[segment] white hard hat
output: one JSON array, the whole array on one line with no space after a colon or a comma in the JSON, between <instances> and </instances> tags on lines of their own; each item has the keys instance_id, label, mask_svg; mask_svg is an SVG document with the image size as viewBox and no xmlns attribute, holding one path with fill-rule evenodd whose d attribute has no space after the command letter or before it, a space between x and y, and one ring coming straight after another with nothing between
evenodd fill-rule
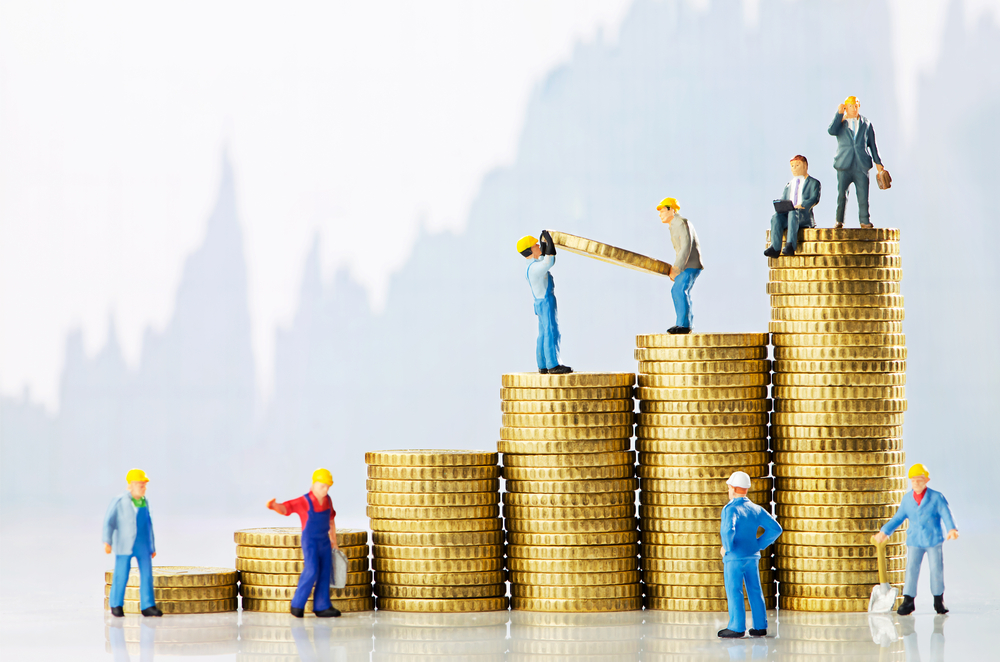
<instances>
[{"instance_id":1,"label":"white hard hat","mask_svg":"<svg viewBox=\"0 0 1000 662\"><path fill-rule=\"evenodd\" d=\"M749 490L751 486L751 480L748 474L742 471L735 471L727 481L727 485L739 488L747 489Z\"/></svg>"}]
</instances>

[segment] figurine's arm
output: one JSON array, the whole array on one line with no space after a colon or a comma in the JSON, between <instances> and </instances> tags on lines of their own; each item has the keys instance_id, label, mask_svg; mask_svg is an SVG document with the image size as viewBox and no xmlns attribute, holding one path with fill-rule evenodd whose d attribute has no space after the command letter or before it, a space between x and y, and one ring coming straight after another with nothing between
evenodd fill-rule
<instances>
[{"instance_id":1,"label":"figurine's arm","mask_svg":"<svg viewBox=\"0 0 1000 662\"><path fill-rule=\"evenodd\" d=\"M275 498L273 498L267 502L266 507L282 515L288 516L290 513L284 504L277 503Z\"/></svg>"},{"instance_id":2,"label":"figurine's arm","mask_svg":"<svg viewBox=\"0 0 1000 662\"><path fill-rule=\"evenodd\" d=\"M838 135L842 128L844 120L843 115L844 110L842 105L841 105L834 117L828 129L828 133L834 136Z\"/></svg>"},{"instance_id":3,"label":"figurine's arm","mask_svg":"<svg viewBox=\"0 0 1000 662\"><path fill-rule=\"evenodd\" d=\"M677 244L675 246L675 251L676 255L675 262L670 271L670 276L672 280L683 271L690 255L691 243L690 231L686 222L683 222L682 228L679 233ZM670 231L673 233L673 226Z\"/></svg>"},{"instance_id":4,"label":"figurine's arm","mask_svg":"<svg viewBox=\"0 0 1000 662\"><path fill-rule=\"evenodd\" d=\"M958 532L947 501L945 497L939 493L940 499L938 506L938 511L945 527L947 534L946 536L948 540L952 540L958 538Z\"/></svg>"},{"instance_id":5,"label":"figurine's arm","mask_svg":"<svg viewBox=\"0 0 1000 662\"><path fill-rule=\"evenodd\" d=\"M819 202L821 193L821 185L819 180L813 180L816 182L815 193L815 197L803 198L801 206L807 212Z\"/></svg>"},{"instance_id":6,"label":"figurine's arm","mask_svg":"<svg viewBox=\"0 0 1000 662\"><path fill-rule=\"evenodd\" d=\"M908 517L905 507L901 504L892 518L883 526L875 537L877 542L883 542L891 536L895 531Z\"/></svg>"},{"instance_id":7,"label":"figurine's arm","mask_svg":"<svg viewBox=\"0 0 1000 662\"><path fill-rule=\"evenodd\" d=\"M883 171L883 166L877 148L873 125L869 124L869 127L867 139L868 146L873 160L876 165L879 172Z\"/></svg>"},{"instance_id":8,"label":"figurine's arm","mask_svg":"<svg viewBox=\"0 0 1000 662\"><path fill-rule=\"evenodd\" d=\"M722 540L722 546L721 550L723 555L728 551L732 550L735 537L735 521L733 513L733 509L723 509L720 530L720 536Z\"/></svg>"},{"instance_id":9,"label":"figurine's arm","mask_svg":"<svg viewBox=\"0 0 1000 662\"><path fill-rule=\"evenodd\" d=\"M770 513L762 510L762 516L759 518L758 525L764 529L764 533L758 537L758 541L759 549L762 550L774 543L783 531L782 527Z\"/></svg>"},{"instance_id":10,"label":"figurine's arm","mask_svg":"<svg viewBox=\"0 0 1000 662\"><path fill-rule=\"evenodd\" d=\"M119 500L117 498L112 501L107 510L104 519L102 530L102 541L104 544L105 552L111 554L111 545L113 541L113 534L117 527L117 508Z\"/></svg>"},{"instance_id":11,"label":"figurine's arm","mask_svg":"<svg viewBox=\"0 0 1000 662\"><path fill-rule=\"evenodd\" d=\"M332 503L331 505L330 533L329 533L331 544L333 549L339 549L337 541L336 533L335 516L335 512L332 508Z\"/></svg>"}]
</instances>

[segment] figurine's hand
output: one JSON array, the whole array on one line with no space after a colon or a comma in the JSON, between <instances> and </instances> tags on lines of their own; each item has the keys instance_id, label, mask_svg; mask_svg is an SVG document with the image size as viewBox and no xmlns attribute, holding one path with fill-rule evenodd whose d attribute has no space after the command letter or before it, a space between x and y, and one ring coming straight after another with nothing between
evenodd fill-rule
<instances>
[{"instance_id":1,"label":"figurine's hand","mask_svg":"<svg viewBox=\"0 0 1000 662\"><path fill-rule=\"evenodd\" d=\"M959 536L957 529L953 529L947 532L946 539L949 540L954 540L958 538Z\"/></svg>"},{"instance_id":2,"label":"figurine's hand","mask_svg":"<svg viewBox=\"0 0 1000 662\"><path fill-rule=\"evenodd\" d=\"M681 273L680 271L676 266L672 266L669 273L669 277L671 281L674 281L676 277L677 276Z\"/></svg>"},{"instance_id":3,"label":"figurine's hand","mask_svg":"<svg viewBox=\"0 0 1000 662\"><path fill-rule=\"evenodd\" d=\"M152 552L151 557L151 559L155 559L155 558L157 554L156 552Z\"/></svg>"},{"instance_id":4,"label":"figurine's hand","mask_svg":"<svg viewBox=\"0 0 1000 662\"><path fill-rule=\"evenodd\" d=\"M106 554L110 554L112 552L112 548L110 544L105 543L104 546L105 552Z\"/></svg>"},{"instance_id":5,"label":"figurine's hand","mask_svg":"<svg viewBox=\"0 0 1000 662\"><path fill-rule=\"evenodd\" d=\"M720 551L722 556L724 556L726 552L725 548L724 547L720 547Z\"/></svg>"},{"instance_id":6,"label":"figurine's hand","mask_svg":"<svg viewBox=\"0 0 1000 662\"><path fill-rule=\"evenodd\" d=\"M876 164L877 171L880 173L884 170L884 167L880 164Z\"/></svg>"},{"instance_id":7,"label":"figurine's hand","mask_svg":"<svg viewBox=\"0 0 1000 662\"><path fill-rule=\"evenodd\" d=\"M840 104L838 107L837 113L842 115L846 112L846 108L845 104Z\"/></svg>"},{"instance_id":8,"label":"figurine's hand","mask_svg":"<svg viewBox=\"0 0 1000 662\"><path fill-rule=\"evenodd\" d=\"M887 541L889 537L880 531L872 536L872 540L875 544L879 544L883 543Z\"/></svg>"},{"instance_id":9,"label":"figurine's hand","mask_svg":"<svg viewBox=\"0 0 1000 662\"><path fill-rule=\"evenodd\" d=\"M801 205L797 205L796 204L795 209L803 209L805 208Z\"/></svg>"},{"instance_id":10,"label":"figurine's hand","mask_svg":"<svg viewBox=\"0 0 1000 662\"><path fill-rule=\"evenodd\" d=\"M284 515L288 514L282 504L278 504L275 498L273 498L267 502L267 508L272 510L280 514Z\"/></svg>"}]
</instances>

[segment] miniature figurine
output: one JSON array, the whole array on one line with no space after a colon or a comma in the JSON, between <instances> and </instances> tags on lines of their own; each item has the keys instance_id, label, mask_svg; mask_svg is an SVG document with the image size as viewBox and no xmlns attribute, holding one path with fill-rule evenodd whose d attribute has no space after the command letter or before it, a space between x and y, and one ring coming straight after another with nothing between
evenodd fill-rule
<instances>
[{"instance_id":1,"label":"miniature figurine","mask_svg":"<svg viewBox=\"0 0 1000 662\"><path fill-rule=\"evenodd\" d=\"M693 325L691 290L697 278L703 270L700 252L700 244L694 226L685 218L676 213L680 210L676 198L666 197L657 206L661 222L669 225L671 241L675 250L676 258L668 276L674 283L671 292L676 314L676 325L666 331L671 334L686 334L691 332Z\"/></svg>"},{"instance_id":2,"label":"miniature figurine","mask_svg":"<svg viewBox=\"0 0 1000 662\"><path fill-rule=\"evenodd\" d=\"M910 526L907 532L907 559L902 603L896 612L901 616L914 612L914 603L921 564L925 553L929 559L930 585L934 600L935 611L940 614L948 613L943 602L944 583L943 578L943 554L942 547L944 540L955 540L959 536L946 499L941 493L927 487L929 472L924 465L916 463L909 470L908 475L913 489L903 496L902 501L895 514L873 537L876 543L884 543L905 520L910 519ZM942 534L942 522L947 532L946 536Z\"/></svg>"},{"instance_id":3,"label":"miniature figurine","mask_svg":"<svg viewBox=\"0 0 1000 662\"><path fill-rule=\"evenodd\" d=\"M339 549L336 539L335 512L328 494L333 482L331 471L320 467L313 472L311 489L305 495L279 504L272 498L267 504L268 508L280 514L287 516L294 512L299 515L302 525L301 543L304 564L291 604L290 613L297 618L304 617L304 609L312 591L315 611L317 617L338 617L342 613L331 605L330 594L330 583L333 561L333 549Z\"/></svg>"},{"instance_id":4,"label":"miniature figurine","mask_svg":"<svg viewBox=\"0 0 1000 662\"><path fill-rule=\"evenodd\" d=\"M549 270L555 265L556 249L548 230L542 230L539 240L531 236L524 236L517 243L517 251L529 260L526 276L534 298L534 309L538 319L538 337L536 347L536 358L539 374L564 374L573 372L570 367L559 364L558 358L559 346L561 338L557 318L557 304L554 292L554 280Z\"/></svg>"},{"instance_id":5,"label":"miniature figurine","mask_svg":"<svg viewBox=\"0 0 1000 662\"><path fill-rule=\"evenodd\" d=\"M790 203L791 209L786 211L777 211L779 201L775 201L776 210L771 219L771 246L763 252L765 256L775 258L780 255L793 256L797 247L797 235L799 227L814 228L815 224L813 209L820 199L821 185L819 181L808 174L808 162L805 156L797 155L790 160L792 179L786 184L780 201L787 201L785 207ZM780 251L782 234L787 231L784 248Z\"/></svg>"},{"instance_id":6,"label":"miniature figurine","mask_svg":"<svg viewBox=\"0 0 1000 662\"><path fill-rule=\"evenodd\" d=\"M838 148L834 163L838 178L838 193L836 213L836 228L842 228L849 184L854 183L858 201L860 226L864 228L871 228L869 209L869 172L874 161L879 174L884 170L876 145L874 128L868 119L859 114L860 103L856 96L849 96L839 107L831 124L828 129L829 134L838 138Z\"/></svg>"},{"instance_id":7,"label":"miniature figurine","mask_svg":"<svg viewBox=\"0 0 1000 662\"><path fill-rule=\"evenodd\" d=\"M131 561L134 556L140 575L140 608L143 616L162 616L163 612L155 604L152 570L152 559L156 557L154 533L148 504L145 494L149 478L142 469L132 469L127 472L126 479L128 490L114 499L108 507L104 519L102 537L106 554L115 553L115 566L109 600L109 605L114 616L124 617L124 598L131 568Z\"/></svg>"},{"instance_id":8,"label":"miniature figurine","mask_svg":"<svg viewBox=\"0 0 1000 662\"><path fill-rule=\"evenodd\" d=\"M738 638L744 636L746 623L743 590L745 584L747 598L750 603L754 627L748 631L752 637L765 637L767 628L767 615L760 581L759 568L760 552L775 542L782 532L782 528L773 516L746 496L751 486L751 479L747 473L739 471L733 473L727 481L729 501L722 511L720 532L723 544L721 549L724 562L724 581L728 603L729 621L727 628L717 632L720 638ZM758 528L763 528L765 533L757 537Z\"/></svg>"}]
</instances>

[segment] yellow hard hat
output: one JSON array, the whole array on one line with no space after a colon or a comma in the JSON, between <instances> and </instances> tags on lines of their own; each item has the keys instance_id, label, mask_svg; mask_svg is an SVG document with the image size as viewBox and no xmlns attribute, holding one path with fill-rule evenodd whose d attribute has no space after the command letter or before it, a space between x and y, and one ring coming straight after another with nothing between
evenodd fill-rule
<instances>
[{"instance_id":1,"label":"yellow hard hat","mask_svg":"<svg viewBox=\"0 0 1000 662\"><path fill-rule=\"evenodd\" d=\"M844 102L844 105L857 105L858 101L857 97L852 95L847 97Z\"/></svg>"},{"instance_id":2,"label":"yellow hard hat","mask_svg":"<svg viewBox=\"0 0 1000 662\"><path fill-rule=\"evenodd\" d=\"M147 482L150 480L143 470L135 468L128 471L126 477L126 482L130 484L132 482Z\"/></svg>"},{"instance_id":3,"label":"yellow hard hat","mask_svg":"<svg viewBox=\"0 0 1000 662\"><path fill-rule=\"evenodd\" d=\"M530 249L532 246L538 242L537 238L527 235L518 240L517 245L517 251L522 254L526 249Z\"/></svg>"},{"instance_id":4,"label":"yellow hard hat","mask_svg":"<svg viewBox=\"0 0 1000 662\"><path fill-rule=\"evenodd\" d=\"M925 466L920 463L916 463L909 468L908 474L908 478L912 478L920 476L926 476L929 480L929 472Z\"/></svg>"},{"instance_id":5,"label":"yellow hard hat","mask_svg":"<svg viewBox=\"0 0 1000 662\"><path fill-rule=\"evenodd\" d=\"M679 211L679 205L676 199L672 197L666 197L658 204L656 209L658 211L665 207L669 207L675 211Z\"/></svg>"},{"instance_id":6,"label":"yellow hard hat","mask_svg":"<svg viewBox=\"0 0 1000 662\"><path fill-rule=\"evenodd\" d=\"M332 486L333 482L332 475L330 471L324 468L317 468L312 475L312 483L319 482Z\"/></svg>"}]
</instances>

